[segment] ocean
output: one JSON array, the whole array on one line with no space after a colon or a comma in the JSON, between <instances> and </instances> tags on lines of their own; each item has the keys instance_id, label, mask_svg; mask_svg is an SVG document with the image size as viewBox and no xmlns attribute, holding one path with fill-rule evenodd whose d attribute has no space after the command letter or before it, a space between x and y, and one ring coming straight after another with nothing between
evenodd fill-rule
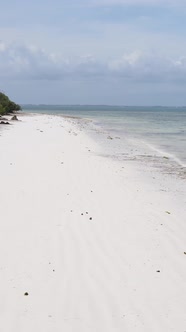
<instances>
[{"instance_id":1,"label":"ocean","mask_svg":"<svg viewBox=\"0 0 186 332\"><path fill-rule=\"evenodd\" d=\"M24 112L66 115L76 118L73 119L80 124L101 144L105 155L114 157L122 160L126 159L131 161L138 160L145 163L147 162L154 165L154 167L162 167L163 164L169 172L185 173L186 169L186 107L145 107L109 106L103 105L99 106L79 105L68 106L62 105L23 105L22 107Z\"/></svg>"}]
</instances>

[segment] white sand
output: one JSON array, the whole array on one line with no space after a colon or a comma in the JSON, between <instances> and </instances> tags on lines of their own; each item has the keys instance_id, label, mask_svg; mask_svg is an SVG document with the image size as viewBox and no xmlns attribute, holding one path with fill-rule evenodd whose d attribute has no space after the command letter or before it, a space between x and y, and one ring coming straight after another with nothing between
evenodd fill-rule
<instances>
[{"instance_id":1,"label":"white sand","mask_svg":"<svg viewBox=\"0 0 186 332\"><path fill-rule=\"evenodd\" d=\"M140 332L153 331L157 332L186 331L186 254L186 218L184 181L160 174L146 174L140 166L134 168L128 163L123 164L97 155L98 148L94 142L82 132L78 130L70 120L48 115L21 117L22 121L0 131L0 315L0 332L89 332L109 332L113 331ZM23 295L28 291L28 296Z\"/></svg>"}]
</instances>

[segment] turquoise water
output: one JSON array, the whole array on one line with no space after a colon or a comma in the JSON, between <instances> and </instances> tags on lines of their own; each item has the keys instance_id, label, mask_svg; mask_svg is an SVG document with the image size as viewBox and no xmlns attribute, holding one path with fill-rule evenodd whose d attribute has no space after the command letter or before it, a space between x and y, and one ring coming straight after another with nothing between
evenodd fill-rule
<instances>
[{"instance_id":1,"label":"turquoise water","mask_svg":"<svg viewBox=\"0 0 186 332\"><path fill-rule=\"evenodd\" d=\"M122 140L126 145L126 139L131 142L137 142L151 150L166 156L174 161L181 166L186 166L186 107L139 107L105 106L82 106L78 105L74 106L64 106L59 105L55 106L45 105L35 106L31 105L27 106L23 105L23 110L27 112L32 112L52 114L60 114L84 118L92 119L92 128L103 131L114 137L119 137L118 144L114 144L113 145L116 152L123 150L122 149ZM117 151L117 145L120 149Z\"/></svg>"}]
</instances>

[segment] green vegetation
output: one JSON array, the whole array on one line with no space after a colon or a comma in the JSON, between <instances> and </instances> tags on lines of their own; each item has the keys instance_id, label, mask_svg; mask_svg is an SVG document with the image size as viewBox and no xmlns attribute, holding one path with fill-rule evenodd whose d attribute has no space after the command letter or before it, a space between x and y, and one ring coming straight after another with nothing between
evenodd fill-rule
<instances>
[{"instance_id":1,"label":"green vegetation","mask_svg":"<svg viewBox=\"0 0 186 332\"><path fill-rule=\"evenodd\" d=\"M0 115L4 115L8 113L13 113L15 111L21 110L21 109L20 105L17 104L10 100L4 93L0 92Z\"/></svg>"}]
</instances>

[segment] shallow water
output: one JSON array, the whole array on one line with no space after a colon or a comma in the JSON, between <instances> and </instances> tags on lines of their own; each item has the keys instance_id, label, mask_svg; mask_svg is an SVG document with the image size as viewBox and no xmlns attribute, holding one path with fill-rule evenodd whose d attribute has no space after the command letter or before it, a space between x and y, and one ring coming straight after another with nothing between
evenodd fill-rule
<instances>
[{"instance_id":1,"label":"shallow water","mask_svg":"<svg viewBox=\"0 0 186 332\"><path fill-rule=\"evenodd\" d=\"M29 105L31 106L24 106L23 110L27 112L32 112L52 114L60 114L90 119L92 120L91 129L97 132L104 132L114 138L118 138L117 142L112 143L112 148L106 152L122 156L121 155L125 153L124 145L126 141L134 147L140 143L143 148L147 149L147 155L149 153L153 155L156 153L168 159L170 159L180 166L185 167L186 165L186 107L133 107L111 106L59 106L42 105L38 106ZM97 136L97 138L103 145L103 138ZM105 142L105 150L107 150Z\"/></svg>"}]
</instances>

